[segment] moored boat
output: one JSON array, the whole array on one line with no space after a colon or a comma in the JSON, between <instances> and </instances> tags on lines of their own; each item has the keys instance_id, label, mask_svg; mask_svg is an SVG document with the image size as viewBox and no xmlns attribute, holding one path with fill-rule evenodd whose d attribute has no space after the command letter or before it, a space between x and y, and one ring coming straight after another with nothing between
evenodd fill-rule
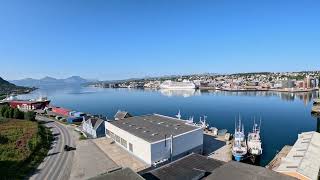
<instances>
[{"instance_id":1,"label":"moored boat","mask_svg":"<svg viewBox=\"0 0 320 180\"><path fill-rule=\"evenodd\" d=\"M254 121L253 130L252 132L248 134L247 144L248 146L248 151L251 155L258 156L262 154L262 143L260 137L260 131L261 121L260 119L260 123L259 127Z\"/></svg>"},{"instance_id":2,"label":"moored boat","mask_svg":"<svg viewBox=\"0 0 320 180\"><path fill-rule=\"evenodd\" d=\"M234 140L232 148L232 154L234 158L236 161L240 161L244 159L247 153L247 146L245 138L244 129L244 125L242 124L241 126L241 120L239 117L239 121L238 126L235 122L235 127Z\"/></svg>"}]
</instances>

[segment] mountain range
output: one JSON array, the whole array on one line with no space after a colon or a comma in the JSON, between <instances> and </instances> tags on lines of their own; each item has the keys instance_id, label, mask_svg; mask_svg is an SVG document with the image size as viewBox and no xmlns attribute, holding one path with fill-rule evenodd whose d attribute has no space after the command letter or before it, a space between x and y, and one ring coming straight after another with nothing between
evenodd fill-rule
<instances>
[{"instance_id":1,"label":"mountain range","mask_svg":"<svg viewBox=\"0 0 320 180\"><path fill-rule=\"evenodd\" d=\"M72 76L68 78L62 79L57 79L52 77L48 77L48 76L41 79L25 78L26 79L16 80L9 81L12 83L19 86L33 87L37 87L37 88L41 87L52 86L62 86L75 85L79 85L91 82L91 80L88 80L83 78L79 76Z\"/></svg>"}]
</instances>

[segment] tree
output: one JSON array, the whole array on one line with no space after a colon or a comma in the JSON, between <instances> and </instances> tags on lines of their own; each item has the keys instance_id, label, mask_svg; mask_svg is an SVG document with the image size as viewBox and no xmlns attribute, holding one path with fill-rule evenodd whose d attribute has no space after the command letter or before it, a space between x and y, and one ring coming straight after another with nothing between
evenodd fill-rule
<instances>
[{"instance_id":1,"label":"tree","mask_svg":"<svg viewBox=\"0 0 320 180\"><path fill-rule=\"evenodd\" d=\"M25 113L24 114L24 119L32 121L35 121L35 112L33 111L29 111Z\"/></svg>"},{"instance_id":2,"label":"tree","mask_svg":"<svg viewBox=\"0 0 320 180\"><path fill-rule=\"evenodd\" d=\"M9 111L9 118L13 118L14 114L14 108L12 108L10 107L8 111Z\"/></svg>"},{"instance_id":3,"label":"tree","mask_svg":"<svg viewBox=\"0 0 320 180\"><path fill-rule=\"evenodd\" d=\"M2 107L1 107L0 111L0 115L1 117L5 117L5 113L9 107L10 106L4 106Z\"/></svg>"},{"instance_id":4,"label":"tree","mask_svg":"<svg viewBox=\"0 0 320 180\"><path fill-rule=\"evenodd\" d=\"M4 116L2 117L9 118L10 116L9 107L8 109L7 107L4 113Z\"/></svg>"},{"instance_id":5,"label":"tree","mask_svg":"<svg viewBox=\"0 0 320 180\"><path fill-rule=\"evenodd\" d=\"M16 109L15 107L14 112L13 118L18 119L23 119L24 117L24 113L22 112L17 108Z\"/></svg>"}]
</instances>

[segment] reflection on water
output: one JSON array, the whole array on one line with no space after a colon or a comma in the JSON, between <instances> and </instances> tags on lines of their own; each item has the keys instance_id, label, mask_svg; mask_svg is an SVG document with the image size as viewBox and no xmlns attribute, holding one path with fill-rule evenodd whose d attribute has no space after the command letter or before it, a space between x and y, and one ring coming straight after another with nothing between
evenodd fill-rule
<instances>
[{"instance_id":1,"label":"reflection on water","mask_svg":"<svg viewBox=\"0 0 320 180\"><path fill-rule=\"evenodd\" d=\"M188 97L196 95L200 95L200 91L196 91L195 89L160 89L159 91L164 95L169 97L174 96L179 96Z\"/></svg>"},{"instance_id":2,"label":"reflection on water","mask_svg":"<svg viewBox=\"0 0 320 180\"><path fill-rule=\"evenodd\" d=\"M315 98L319 98L319 93L318 91L308 92L302 92L294 93L284 92L264 91L241 91L237 92L231 91L208 90L183 89L160 89L159 92L164 95L170 97L174 96L189 97L199 95L202 93L215 94L227 96L260 96L269 97L267 96L273 97L275 96L280 98L281 100L288 101L293 101L297 99L303 101L306 106L309 102L310 102Z\"/></svg>"}]
</instances>

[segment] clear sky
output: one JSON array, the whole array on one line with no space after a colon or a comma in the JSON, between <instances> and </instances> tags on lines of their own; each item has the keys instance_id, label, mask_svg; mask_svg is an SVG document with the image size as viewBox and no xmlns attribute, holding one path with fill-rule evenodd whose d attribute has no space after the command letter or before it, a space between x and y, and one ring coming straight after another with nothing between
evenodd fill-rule
<instances>
[{"instance_id":1,"label":"clear sky","mask_svg":"<svg viewBox=\"0 0 320 180\"><path fill-rule=\"evenodd\" d=\"M38 78L49 76L60 78L75 75L79 75L86 78L95 78L100 80L176 74L203 73L207 72L222 73L269 71L287 71L320 70L320 0L254 0L250 1L242 0L72 0L0 0L0 76L9 80L29 77Z\"/></svg>"}]
</instances>

